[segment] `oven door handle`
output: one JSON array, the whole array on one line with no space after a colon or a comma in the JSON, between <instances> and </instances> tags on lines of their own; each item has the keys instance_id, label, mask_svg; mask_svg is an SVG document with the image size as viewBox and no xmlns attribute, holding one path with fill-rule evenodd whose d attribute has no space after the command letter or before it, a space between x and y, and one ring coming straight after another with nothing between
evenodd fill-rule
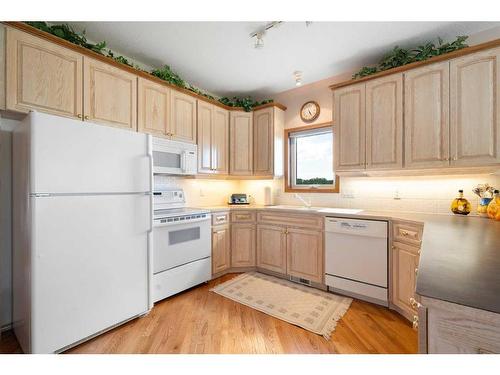
<instances>
[{"instance_id":1,"label":"oven door handle","mask_svg":"<svg viewBox=\"0 0 500 375\"><path fill-rule=\"evenodd\" d=\"M191 219L187 221L174 221L162 223L160 219L159 219L154 220L154 227L177 226L176 225L186 224L197 223L205 221L210 221L210 215L207 214L207 217L203 218Z\"/></svg>"}]
</instances>

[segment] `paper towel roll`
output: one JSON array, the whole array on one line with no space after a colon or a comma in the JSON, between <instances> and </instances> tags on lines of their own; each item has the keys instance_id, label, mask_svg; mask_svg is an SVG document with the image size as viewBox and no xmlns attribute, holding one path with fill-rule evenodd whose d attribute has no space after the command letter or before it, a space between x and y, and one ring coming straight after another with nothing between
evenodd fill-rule
<instances>
[{"instance_id":1,"label":"paper towel roll","mask_svg":"<svg viewBox=\"0 0 500 375\"><path fill-rule=\"evenodd\" d=\"M272 190L273 189L269 186L266 186L264 189L264 205L268 206L273 205L274 205Z\"/></svg>"}]
</instances>

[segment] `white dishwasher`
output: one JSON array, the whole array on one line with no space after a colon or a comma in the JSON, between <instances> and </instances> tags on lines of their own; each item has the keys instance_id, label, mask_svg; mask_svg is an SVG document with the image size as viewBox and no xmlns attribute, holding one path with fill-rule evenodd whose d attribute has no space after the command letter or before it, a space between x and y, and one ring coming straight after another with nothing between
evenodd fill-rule
<instances>
[{"instance_id":1,"label":"white dishwasher","mask_svg":"<svg viewBox=\"0 0 500 375\"><path fill-rule=\"evenodd\" d=\"M333 217L325 217L325 282L329 290L378 304L388 306L388 223L384 221L348 219Z\"/></svg>"}]
</instances>

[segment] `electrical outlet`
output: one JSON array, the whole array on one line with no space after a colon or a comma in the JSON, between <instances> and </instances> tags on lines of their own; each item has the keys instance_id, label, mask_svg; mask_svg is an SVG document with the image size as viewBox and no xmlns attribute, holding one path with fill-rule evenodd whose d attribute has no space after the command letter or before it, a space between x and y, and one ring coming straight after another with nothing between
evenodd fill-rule
<instances>
[{"instance_id":1,"label":"electrical outlet","mask_svg":"<svg viewBox=\"0 0 500 375\"><path fill-rule=\"evenodd\" d=\"M341 192L341 194L342 198L353 199L355 198L355 195L353 190L345 190Z\"/></svg>"},{"instance_id":2,"label":"electrical outlet","mask_svg":"<svg viewBox=\"0 0 500 375\"><path fill-rule=\"evenodd\" d=\"M401 199L400 194L398 189L395 189L394 192L393 199L395 200L399 200Z\"/></svg>"},{"instance_id":3,"label":"electrical outlet","mask_svg":"<svg viewBox=\"0 0 500 375\"><path fill-rule=\"evenodd\" d=\"M200 189L199 192L200 197L204 197L205 195L203 189Z\"/></svg>"}]
</instances>

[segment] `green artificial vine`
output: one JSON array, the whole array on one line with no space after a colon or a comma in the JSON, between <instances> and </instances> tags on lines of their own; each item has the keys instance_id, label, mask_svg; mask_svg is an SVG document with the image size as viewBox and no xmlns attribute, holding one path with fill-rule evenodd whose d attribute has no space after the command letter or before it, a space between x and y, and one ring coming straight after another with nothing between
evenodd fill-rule
<instances>
[{"instance_id":1,"label":"green artificial vine","mask_svg":"<svg viewBox=\"0 0 500 375\"><path fill-rule=\"evenodd\" d=\"M112 50L106 48L106 42L104 41L95 44L88 42L85 36L85 29L80 36L72 27L67 24L55 25L49 25L45 22L41 21L36 21L32 22L28 21L26 24L85 48L110 58L120 63L144 72L138 65L132 63L124 56L115 56ZM168 65L163 66L150 72L146 72L171 84L190 91L209 99L216 100L225 105L231 107L243 107L245 111L250 111L256 106L273 102L272 98L260 102L254 100L250 97L241 98L235 97L231 99L225 97L217 99L213 96L208 94L186 82L175 72Z\"/></svg>"},{"instance_id":2,"label":"green artificial vine","mask_svg":"<svg viewBox=\"0 0 500 375\"><path fill-rule=\"evenodd\" d=\"M419 61L423 61L433 57L441 55L464 48L469 46L465 42L469 36L458 36L454 42L444 44L442 39L438 37L438 44L431 42L419 46L412 49L405 49L395 46L389 53L384 56L377 66L368 67L366 66L352 76L353 79L371 75L376 73L382 71Z\"/></svg>"},{"instance_id":3,"label":"green artificial vine","mask_svg":"<svg viewBox=\"0 0 500 375\"><path fill-rule=\"evenodd\" d=\"M244 110L248 112L250 111L255 107L260 105L267 104L273 102L273 100L269 99L259 102L250 97L246 97L242 98L235 97L231 98L223 97L219 99L219 103L220 102L225 105L231 107L240 107L244 108Z\"/></svg>"}]
</instances>

